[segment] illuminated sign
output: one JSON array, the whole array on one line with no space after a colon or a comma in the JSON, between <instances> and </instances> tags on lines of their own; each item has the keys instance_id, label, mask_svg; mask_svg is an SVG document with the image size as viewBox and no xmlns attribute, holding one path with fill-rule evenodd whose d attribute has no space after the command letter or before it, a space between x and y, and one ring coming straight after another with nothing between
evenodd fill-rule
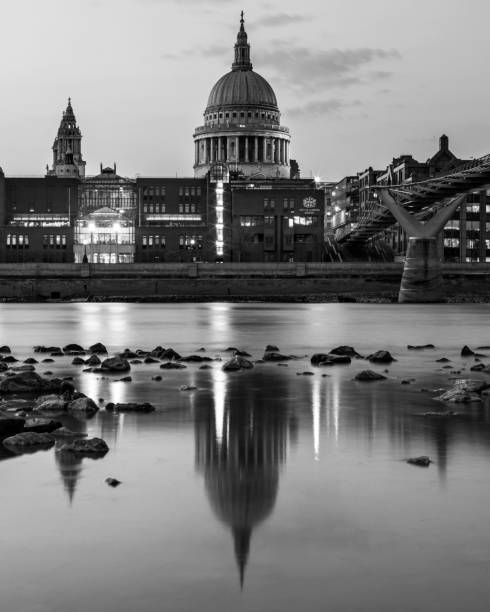
<instances>
[{"instance_id":1,"label":"illuminated sign","mask_svg":"<svg viewBox=\"0 0 490 612\"><path fill-rule=\"evenodd\" d=\"M317 202L315 198L311 197L308 197L303 199L303 207L309 209L316 208L317 206Z\"/></svg>"}]
</instances>

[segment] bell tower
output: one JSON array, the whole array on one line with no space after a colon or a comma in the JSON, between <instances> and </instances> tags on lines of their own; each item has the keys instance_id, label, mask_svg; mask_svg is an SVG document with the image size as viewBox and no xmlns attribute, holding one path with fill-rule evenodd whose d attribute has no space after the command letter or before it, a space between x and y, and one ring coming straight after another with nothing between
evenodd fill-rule
<instances>
[{"instance_id":1,"label":"bell tower","mask_svg":"<svg viewBox=\"0 0 490 612\"><path fill-rule=\"evenodd\" d=\"M63 113L59 129L52 148L53 152L53 162L52 169L47 171L49 175L55 175L61 177L77 177L84 178L85 174L85 166L86 162L82 159L81 148L81 141L82 137L81 132L76 123L76 120L71 103L71 98L68 98L68 103L66 109Z\"/></svg>"}]
</instances>

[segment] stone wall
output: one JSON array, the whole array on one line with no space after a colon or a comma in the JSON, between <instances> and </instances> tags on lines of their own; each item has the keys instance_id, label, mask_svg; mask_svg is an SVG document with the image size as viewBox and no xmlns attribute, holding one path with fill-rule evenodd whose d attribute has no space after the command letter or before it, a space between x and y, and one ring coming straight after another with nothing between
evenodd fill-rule
<instances>
[{"instance_id":1,"label":"stone wall","mask_svg":"<svg viewBox=\"0 0 490 612\"><path fill-rule=\"evenodd\" d=\"M0 299L22 299L29 300L86 298L90 296L105 298L121 297L136 298L185 298L189 299L238 298L300 298L304 296L326 297L330 299L356 297L397 297L401 278L403 263L385 264L355 263L349 264L292 263L288 264L130 264L104 265L70 264L0 264ZM446 264L444 268L444 280L448 298L464 295L490 299L490 264Z\"/></svg>"}]
</instances>

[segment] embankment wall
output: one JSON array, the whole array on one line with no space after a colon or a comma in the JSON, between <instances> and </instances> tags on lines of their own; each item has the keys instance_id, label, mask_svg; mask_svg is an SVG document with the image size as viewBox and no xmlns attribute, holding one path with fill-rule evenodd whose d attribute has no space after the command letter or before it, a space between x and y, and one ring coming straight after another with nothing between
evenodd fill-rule
<instances>
[{"instance_id":1,"label":"embankment wall","mask_svg":"<svg viewBox=\"0 0 490 612\"><path fill-rule=\"evenodd\" d=\"M0 299L38 300L53 299L83 299L90 297L111 299L116 297L173 299L252 298L262 299L298 298L302 296L349 297L372 296L397 297L403 267L403 263L377 264L370 263L222 264L200 264L124 264L106 265L72 264L0 264ZM448 298L464 295L490 299L490 264L445 264L444 279Z\"/></svg>"}]
</instances>

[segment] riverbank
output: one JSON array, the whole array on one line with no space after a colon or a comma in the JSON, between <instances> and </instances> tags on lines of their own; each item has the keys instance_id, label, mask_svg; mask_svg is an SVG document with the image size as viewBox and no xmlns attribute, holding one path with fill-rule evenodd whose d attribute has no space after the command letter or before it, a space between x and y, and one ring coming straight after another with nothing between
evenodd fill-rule
<instances>
[{"instance_id":1,"label":"riverbank","mask_svg":"<svg viewBox=\"0 0 490 612\"><path fill-rule=\"evenodd\" d=\"M197 295L142 296L138 297L125 295L105 296L90 296L86 297L58 299L33 297L34 298L6 298L0 299L0 303L138 303L169 303L214 303L218 302L227 303L303 303L307 304L336 303L383 304L398 304L398 292L391 292L382 294L351 294L347 295L329 294L315 294L286 296L282 295L257 295L253 296L233 295ZM490 295L461 294L448 297L444 303L451 304L483 304L490 303Z\"/></svg>"}]
</instances>

